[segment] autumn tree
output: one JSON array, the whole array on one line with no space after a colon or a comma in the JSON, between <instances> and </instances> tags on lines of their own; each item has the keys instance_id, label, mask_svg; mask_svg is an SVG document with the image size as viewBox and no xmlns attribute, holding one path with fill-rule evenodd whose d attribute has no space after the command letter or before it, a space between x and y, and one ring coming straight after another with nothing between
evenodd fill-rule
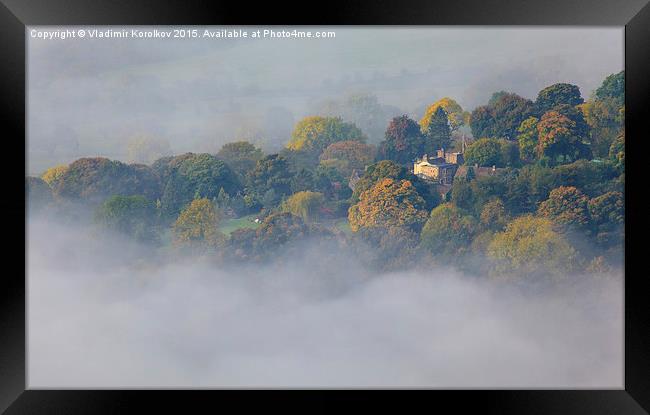
<instances>
[{"instance_id":1,"label":"autumn tree","mask_svg":"<svg viewBox=\"0 0 650 415\"><path fill-rule=\"evenodd\" d=\"M450 203L444 203L432 210L422 230L420 237L420 244L435 256L445 259L454 259L449 257L459 255L466 252L469 248L472 239L476 231L476 220L464 210Z\"/></svg>"},{"instance_id":2,"label":"autumn tree","mask_svg":"<svg viewBox=\"0 0 650 415\"><path fill-rule=\"evenodd\" d=\"M391 160L403 165L410 163L416 158L421 156L426 153L432 153L434 150L433 143L426 139L420 130L420 126L406 115L393 118L387 128L384 141L380 142L379 151L380 157L387 160Z\"/></svg>"},{"instance_id":3,"label":"autumn tree","mask_svg":"<svg viewBox=\"0 0 650 415\"><path fill-rule=\"evenodd\" d=\"M602 230L608 230L624 224L624 197L622 193L617 191L611 191L589 200L588 205L589 213L594 224L594 225Z\"/></svg>"},{"instance_id":4,"label":"autumn tree","mask_svg":"<svg viewBox=\"0 0 650 415\"><path fill-rule=\"evenodd\" d=\"M58 181L61 179L68 168L68 165L62 164L50 168L45 171L40 177L52 188L56 187L58 185Z\"/></svg>"},{"instance_id":5,"label":"autumn tree","mask_svg":"<svg viewBox=\"0 0 650 415\"><path fill-rule=\"evenodd\" d=\"M208 198L196 198L188 206L183 209L172 227L175 246L187 247L192 250L199 251L215 247L223 240L223 236L218 229L219 218L214 204Z\"/></svg>"},{"instance_id":6,"label":"autumn tree","mask_svg":"<svg viewBox=\"0 0 650 415\"><path fill-rule=\"evenodd\" d=\"M492 263L491 275L500 278L510 278L523 279L538 278L548 274L557 278L569 275L576 268L576 252L564 236L554 229L552 221L547 218L524 215L515 219L508 224L505 230L496 234L488 246L487 253L488 257Z\"/></svg>"},{"instance_id":7,"label":"autumn tree","mask_svg":"<svg viewBox=\"0 0 650 415\"><path fill-rule=\"evenodd\" d=\"M625 163L625 132L623 129L619 134L614 140L610 146L608 153L609 157L620 171L624 171Z\"/></svg>"},{"instance_id":8,"label":"autumn tree","mask_svg":"<svg viewBox=\"0 0 650 415\"><path fill-rule=\"evenodd\" d=\"M461 126L465 124L465 121L469 116L456 101L448 97L444 97L430 105L426 110L424 115L419 123L422 131L425 135L429 129L429 125L434 117L437 113L441 107L444 111L448 120L448 124L452 131L458 130Z\"/></svg>"},{"instance_id":9,"label":"autumn tree","mask_svg":"<svg viewBox=\"0 0 650 415\"><path fill-rule=\"evenodd\" d=\"M376 151L374 147L357 141L342 141L331 144L327 147L320 156L321 164L332 166L336 168L343 175L349 177L354 169L361 172L374 161Z\"/></svg>"},{"instance_id":10,"label":"autumn tree","mask_svg":"<svg viewBox=\"0 0 650 415\"><path fill-rule=\"evenodd\" d=\"M588 206L589 198L576 188L571 186L561 186L550 191L549 198L540 204L538 211L538 215L551 219L555 223L578 229L584 229L590 224L590 218Z\"/></svg>"},{"instance_id":11,"label":"autumn tree","mask_svg":"<svg viewBox=\"0 0 650 415\"><path fill-rule=\"evenodd\" d=\"M358 202L361 194L365 191L369 189L382 179L389 178L396 180L407 180L414 186L418 193L425 201L427 210L432 209L440 203L440 196L437 191L428 184L413 174L407 169L390 160L382 160L367 167L356 184L351 200L354 203Z\"/></svg>"},{"instance_id":12,"label":"autumn tree","mask_svg":"<svg viewBox=\"0 0 650 415\"><path fill-rule=\"evenodd\" d=\"M426 126L422 131L426 139L426 143L423 151L433 152L436 149L445 148L449 148L451 144L451 131L446 111L441 106L427 119Z\"/></svg>"},{"instance_id":13,"label":"autumn tree","mask_svg":"<svg viewBox=\"0 0 650 415\"><path fill-rule=\"evenodd\" d=\"M494 231L500 231L504 229L510 219L504 204L500 198L494 198L485 204L480 214L480 224L483 229Z\"/></svg>"},{"instance_id":14,"label":"autumn tree","mask_svg":"<svg viewBox=\"0 0 650 415\"><path fill-rule=\"evenodd\" d=\"M359 202L350 208L348 216L351 229L355 232L364 227L389 227L394 226L417 227L426 220L427 214L425 207L425 202L408 180L397 180L386 178L379 181L372 187L361 194Z\"/></svg>"},{"instance_id":15,"label":"autumn tree","mask_svg":"<svg viewBox=\"0 0 650 415\"><path fill-rule=\"evenodd\" d=\"M559 105L564 104L574 107L583 103L584 101L582 97L578 86L566 83L558 83L548 86L540 91L535 102L537 113L541 115Z\"/></svg>"},{"instance_id":16,"label":"autumn tree","mask_svg":"<svg viewBox=\"0 0 650 415\"><path fill-rule=\"evenodd\" d=\"M284 211L300 217L306 222L312 221L318 218L324 202L324 198L322 193L307 191L302 191L292 195L282 203L282 210Z\"/></svg>"},{"instance_id":17,"label":"autumn tree","mask_svg":"<svg viewBox=\"0 0 650 415\"><path fill-rule=\"evenodd\" d=\"M304 118L296 124L290 140L287 145L288 150L305 153L317 160L322 151L331 144L340 141L358 141L365 142L366 138L360 129L352 123L344 122L340 117L330 117L310 116Z\"/></svg>"},{"instance_id":18,"label":"autumn tree","mask_svg":"<svg viewBox=\"0 0 650 415\"><path fill-rule=\"evenodd\" d=\"M140 195L128 196L115 195L104 201L96 210L94 219L96 223L109 230L126 235L140 242L149 243L159 243L159 236L157 226L157 212L155 203Z\"/></svg>"},{"instance_id":19,"label":"autumn tree","mask_svg":"<svg viewBox=\"0 0 650 415\"><path fill-rule=\"evenodd\" d=\"M225 162L232 169L241 176L244 177L247 173L255 168L256 164L264 155L262 150L247 141L238 141L224 144L216 155L217 158Z\"/></svg>"},{"instance_id":20,"label":"autumn tree","mask_svg":"<svg viewBox=\"0 0 650 415\"><path fill-rule=\"evenodd\" d=\"M574 121L556 111L548 111L543 115L541 119L537 124L538 140L537 151L538 157L546 157L555 162L572 162L578 159L589 157L589 148L583 141L583 137L580 136Z\"/></svg>"}]
</instances>

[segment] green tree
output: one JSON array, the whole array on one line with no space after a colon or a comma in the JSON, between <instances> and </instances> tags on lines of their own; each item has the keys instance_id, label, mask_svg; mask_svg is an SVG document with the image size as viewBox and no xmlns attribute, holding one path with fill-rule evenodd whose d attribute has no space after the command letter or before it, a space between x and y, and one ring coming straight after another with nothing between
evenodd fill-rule
<instances>
[{"instance_id":1,"label":"green tree","mask_svg":"<svg viewBox=\"0 0 650 415\"><path fill-rule=\"evenodd\" d=\"M175 246L187 247L194 251L201 251L215 247L224 239L223 235L218 231L219 218L214 204L208 198L200 198L192 201L187 207L183 209L172 227Z\"/></svg>"},{"instance_id":2,"label":"green tree","mask_svg":"<svg viewBox=\"0 0 650 415\"><path fill-rule=\"evenodd\" d=\"M553 109L555 107L562 104L566 104L573 107L584 102L578 86L566 83L559 83L548 86L539 92L535 103L538 114L542 114Z\"/></svg>"},{"instance_id":3,"label":"green tree","mask_svg":"<svg viewBox=\"0 0 650 415\"><path fill-rule=\"evenodd\" d=\"M226 163L209 154L197 154L189 153L168 160L166 166L154 165L166 179L161 200L162 215L165 220L172 220L191 202L195 199L204 198L211 200L217 197L222 188L230 195L235 195L243 189L240 179Z\"/></svg>"},{"instance_id":4,"label":"green tree","mask_svg":"<svg viewBox=\"0 0 650 415\"><path fill-rule=\"evenodd\" d=\"M613 98L619 107L624 105L625 101L625 70L621 71L620 73L608 75L599 88L596 89L594 95L597 100L604 100L608 98Z\"/></svg>"},{"instance_id":5,"label":"green tree","mask_svg":"<svg viewBox=\"0 0 650 415\"><path fill-rule=\"evenodd\" d=\"M503 167L504 163L503 162L501 147L499 140L492 138L483 138L475 141L469 145L465 153L465 163L468 165L472 165L477 164L482 167L489 167L493 166Z\"/></svg>"},{"instance_id":6,"label":"green tree","mask_svg":"<svg viewBox=\"0 0 650 415\"><path fill-rule=\"evenodd\" d=\"M157 244L160 238L157 227L157 212L156 205L151 201L140 195L128 196L115 195L107 199L99 206L95 212L94 221L106 229L126 235L140 242Z\"/></svg>"},{"instance_id":7,"label":"green tree","mask_svg":"<svg viewBox=\"0 0 650 415\"><path fill-rule=\"evenodd\" d=\"M247 173L255 168L256 164L264 155L261 149L256 147L248 141L238 141L224 144L216 155L217 158L223 161L242 177L246 176Z\"/></svg>"},{"instance_id":8,"label":"green tree","mask_svg":"<svg viewBox=\"0 0 650 415\"><path fill-rule=\"evenodd\" d=\"M280 198L290 194L293 175L289 167L288 161L283 156L276 154L271 154L258 161L254 169L247 175L248 182L253 192L260 197L271 190Z\"/></svg>"},{"instance_id":9,"label":"green tree","mask_svg":"<svg viewBox=\"0 0 650 415\"><path fill-rule=\"evenodd\" d=\"M559 278L568 276L576 268L576 252L563 235L554 230L552 222L546 218L526 215L517 218L508 224L505 230L496 234L488 246L487 254L492 264L491 275L501 278L529 279L549 275Z\"/></svg>"},{"instance_id":10,"label":"green tree","mask_svg":"<svg viewBox=\"0 0 650 415\"><path fill-rule=\"evenodd\" d=\"M425 202L408 180L395 180L387 178L381 180L368 190L363 192L358 203L350 207L348 218L351 229L355 232L364 227L380 227L403 226L416 228L426 220L427 214L425 207Z\"/></svg>"},{"instance_id":11,"label":"green tree","mask_svg":"<svg viewBox=\"0 0 650 415\"><path fill-rule=\"evenodd\" d=\"M517 129L524 120L533 114L534 108L533 102L515 94L502 92L491 99L489 105L477 107L472 113L470 117L470 126L474 137L482 137L505 138L511 140L517 139Z\"/></svg>"},{"instance_id":12,"label":"green tree","mask_svg":"<svg viewBox=\"0 0 650 415\"><path fill-rule=\"evenodd\" d=\"M480 213L480 223L484 230L499 231L504 229L510 219L503 202L499 198L495 198L486 203Z\"/></svg>"},{"instance_id":13,"label":"green tree","mask_svg":"<svg viewBox=\"0 0 650 415\"><path fill-rule=\"evenodd\" d=\"M536 150L538 143L538 139L537 124L539 120L534 117L529 117L522 122L517 130L518 134L517 138L519 146L519 150L521 159L530 162L536 159Z\"/></svg>"},{"instance_id":14,"label":"green tree","mask_svg":"<svg viewBox=\"0 0 650 415\"><path fill-rule=\"evenodd\" d=\"M428 119L428 123L426 123L426 127L422 131L427 141L427 143L423 151L432 151L439 148L448 148L451 144L451 131L447 114L441 105Z\"/></svg>"}]
</instances>

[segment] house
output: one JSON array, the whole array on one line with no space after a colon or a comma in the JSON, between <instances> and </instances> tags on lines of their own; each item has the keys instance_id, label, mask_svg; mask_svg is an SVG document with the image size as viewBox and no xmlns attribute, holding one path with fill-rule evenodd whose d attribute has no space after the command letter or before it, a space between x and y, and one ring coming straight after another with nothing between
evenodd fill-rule
<instances>
[{"instance_id":1,"label":"house","mask_svg":"<svg viewBox=\"0 0 650 415\"><path fill-rule=\"evenodd\" d=\"M455 174L460 164L464 163L463 153L458 152L454 153L446 153L444 149L441 149L436 152L436 157L431 158L426 154L421 158L415 160L413 167L413 173L422 179L444 185L451 185Z\"/></svg>"}]
</instances>

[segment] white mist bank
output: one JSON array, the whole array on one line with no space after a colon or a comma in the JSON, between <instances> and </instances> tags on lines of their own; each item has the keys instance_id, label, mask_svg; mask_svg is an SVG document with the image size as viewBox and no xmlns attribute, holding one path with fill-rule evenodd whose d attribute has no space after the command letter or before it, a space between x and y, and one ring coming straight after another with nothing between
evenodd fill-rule
<instances>
[{"instance_id":1,"label":"white mist bank","mask_svg":"<svg viewBox=\"0 0 650 415\"><path fill-rule=\"evenodd\" d=\"M190 260L166 264L136 259L147 251L120 241L104 241L84 231L32 219L28 232L28 387L33 388L80 387L346 387L527 388L618 388L623 386L623 302L621 278L589 278L565 290L534 294L442 269L373 275L344 254L306 249L303 257L277 265L222 268L210 263Z\"/></svg>"}]
</instances>

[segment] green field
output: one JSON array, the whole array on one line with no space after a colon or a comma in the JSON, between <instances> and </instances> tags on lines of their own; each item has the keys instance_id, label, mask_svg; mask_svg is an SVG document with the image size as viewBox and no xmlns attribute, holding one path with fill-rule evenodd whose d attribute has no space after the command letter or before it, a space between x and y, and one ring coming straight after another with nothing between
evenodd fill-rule
<instances>
[{"instance_id":1,"label":"green field","mask_svg":"<svg viewBox=\"0 0 650 415\"><path fill-rule=\"evenodd\" d=\"M242 217L233 219L226 219L221 222L219 228L220 231L227 235L229 235L234 231L238 229L245 229L243 228L256 229L260 224L254 222L255 217L256 219L257 214L253 214L246 216Z\"/></svg>"}]
</instances>

